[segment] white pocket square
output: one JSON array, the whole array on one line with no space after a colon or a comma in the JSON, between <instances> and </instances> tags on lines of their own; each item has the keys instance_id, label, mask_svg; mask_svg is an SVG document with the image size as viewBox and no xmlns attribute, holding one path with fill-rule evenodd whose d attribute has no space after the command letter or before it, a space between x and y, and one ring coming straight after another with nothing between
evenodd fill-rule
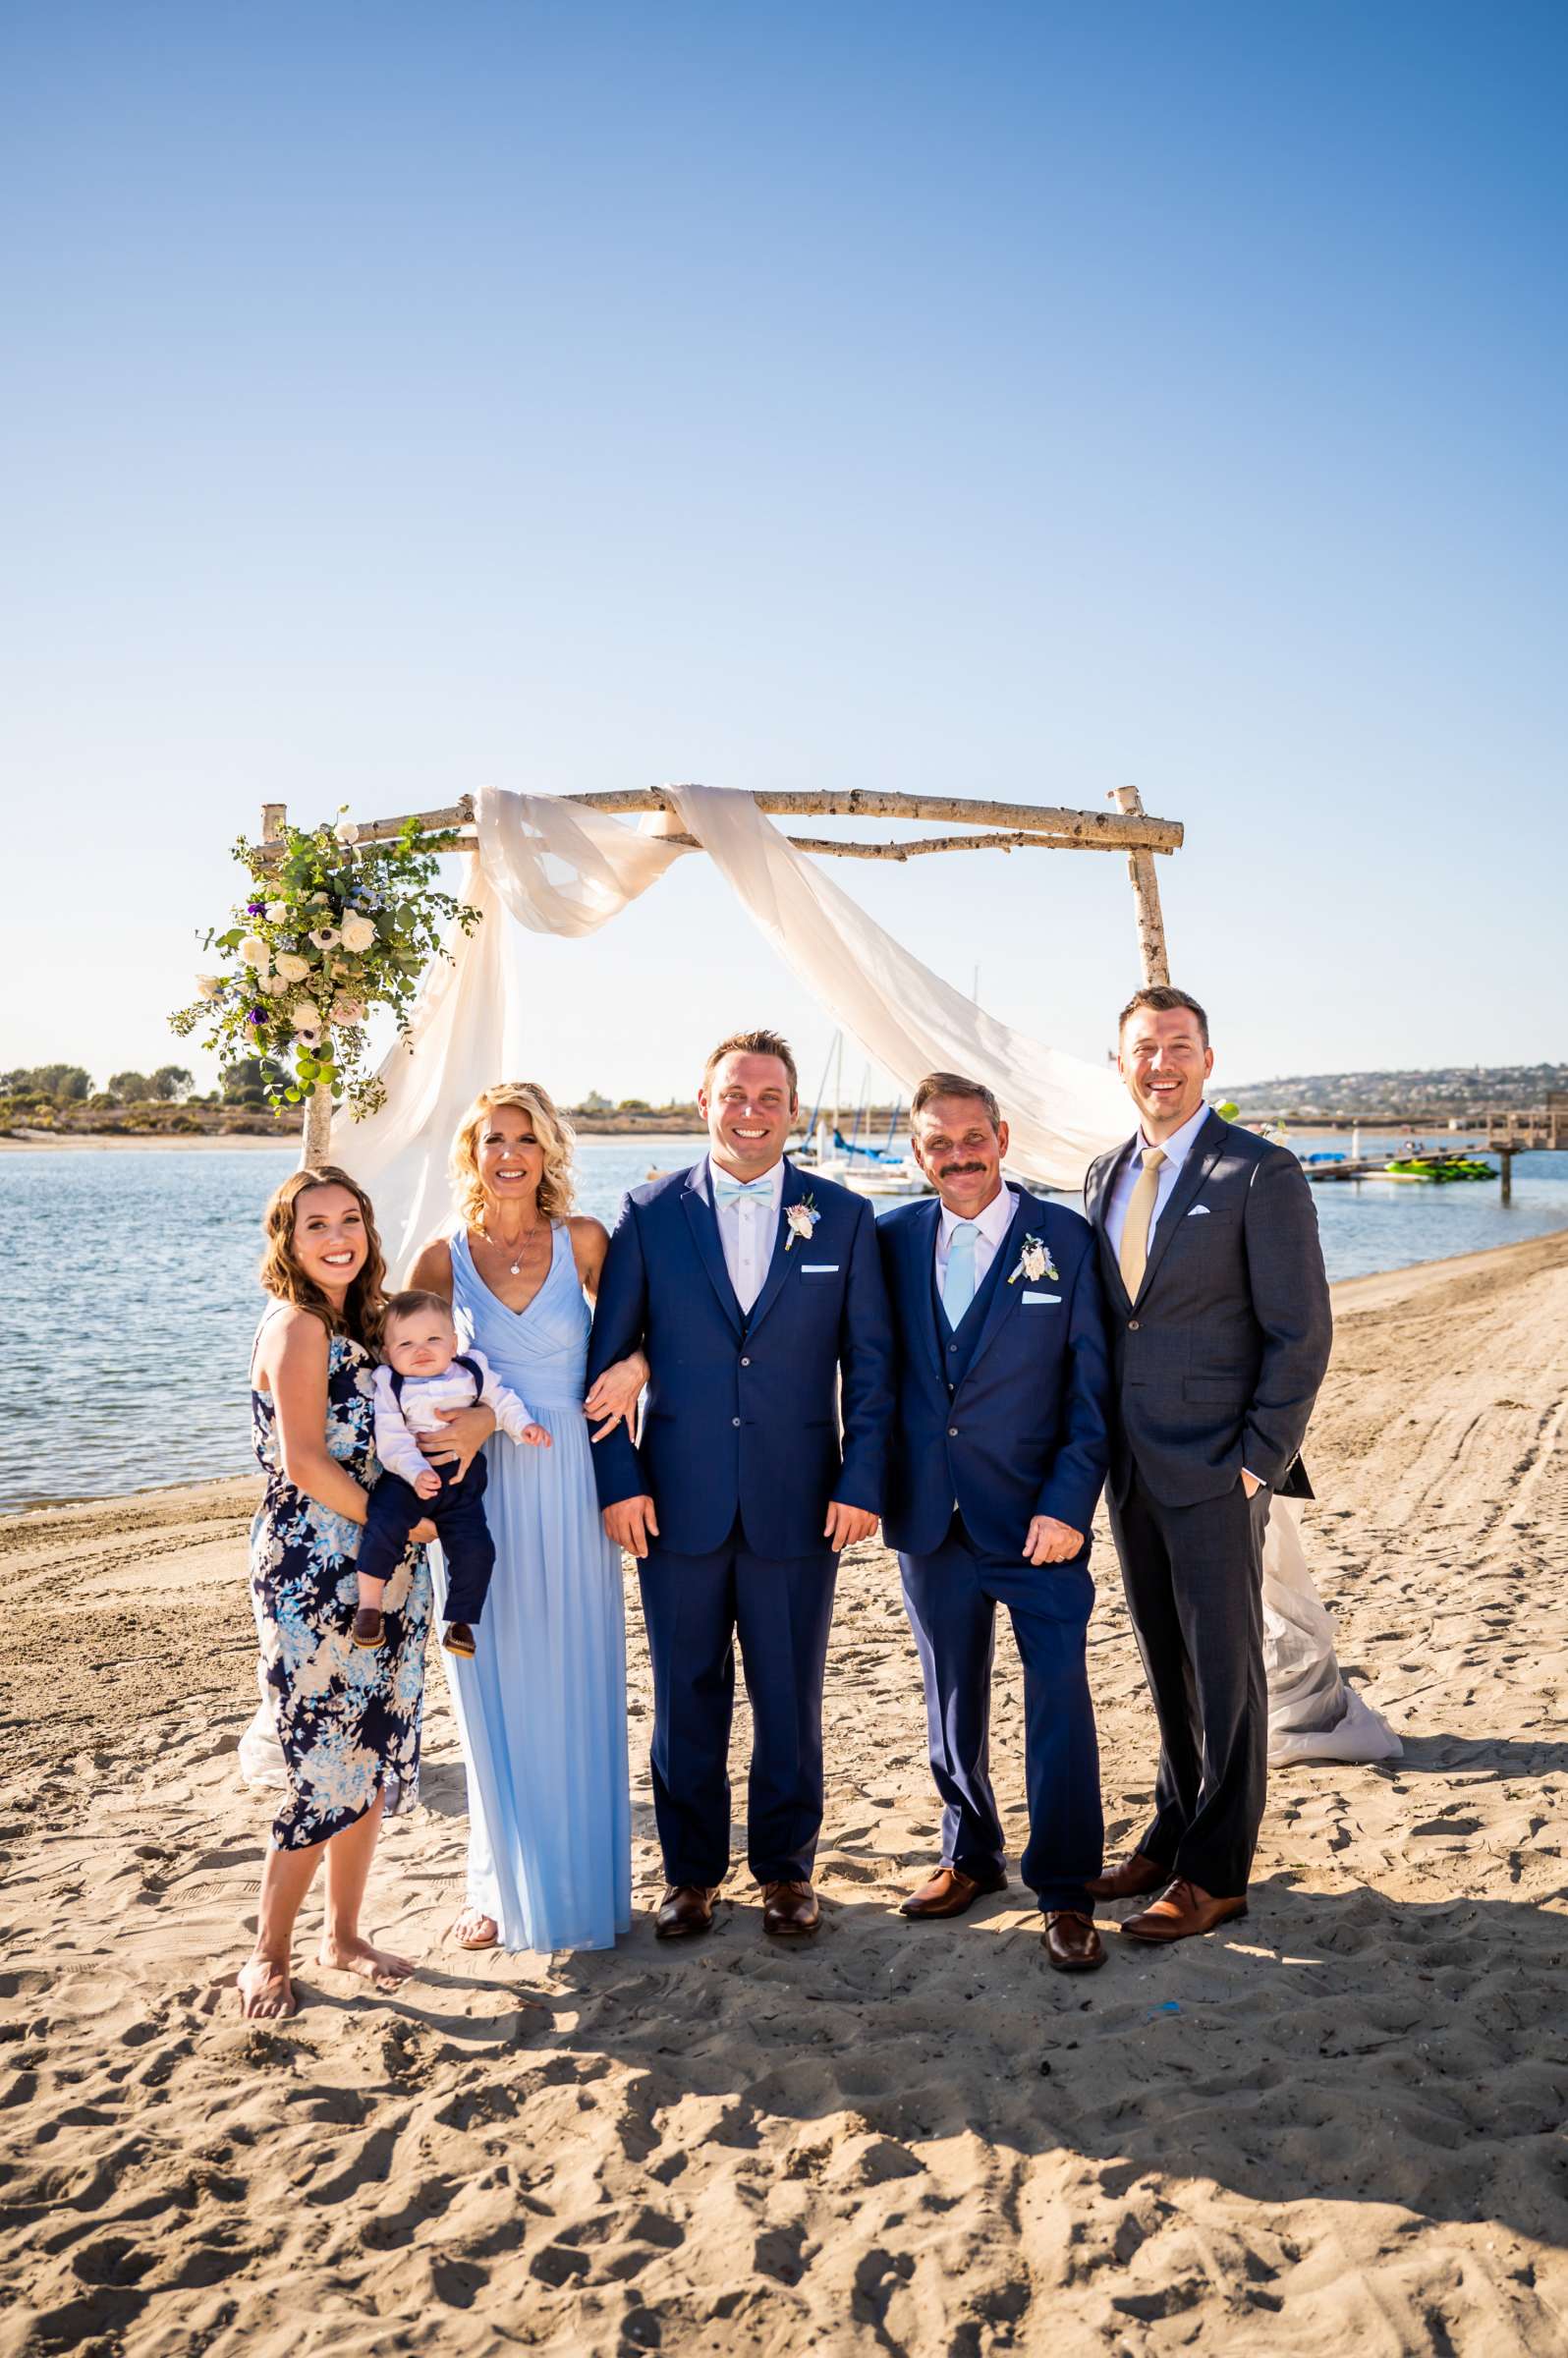
<instances>
[{"instance_id":1,"label":"white pocket square","mask_svg":"<svg viewBox=\"0 0 1568 2358\"><path fill-rule=\"evenodd\" d=\"M1040 1305L1058 1305L1062 1298L1059 1294L1026 1290L1022 1296L1022 1306Z\"/></svg>"},{"instance_id":2,"label":"white pocket square","mask_svg":"<svg viewBox=\"0 0 1568 2358\"><path fill-rule=\"evenodd\" d=\"M1205 1205L1200 1204L1190 1207L1187 1216L1207 1216L1210 1208Z\"/></svg>"},{"instance_id":3,"label":"white pocket square","mask_svg":"<svg viewBox=\"0 0 1568 2358\"><path fill-rule=\"evenodd\" d=\"M828 1273L837 1273L841 1264L817 1264L802 1263L802 1275Z\"/></svg>"}]
</instances>

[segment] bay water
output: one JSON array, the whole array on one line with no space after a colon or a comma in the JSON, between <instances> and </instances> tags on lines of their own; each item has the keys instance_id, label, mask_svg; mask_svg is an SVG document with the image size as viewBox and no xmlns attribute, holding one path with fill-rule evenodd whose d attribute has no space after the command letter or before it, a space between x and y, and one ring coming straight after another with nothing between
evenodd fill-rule
<instances>
[{"instance_id":1,"label":"bay water","mask_svg":"<svg viewBox=\"0 0 1568 2358\"><path fill-rule=\"evenodd\" d=\"M123 1151L61 1148L0 1152L0 1238L10 1343L0 1353L0 1511L250 1472L249 1348L263 1302L256 1283L260 1212L271 1190L295 1163L293 1149L172 1148ZM1568 1152L1516 1158L1512 1207L1503 1208L1496 1184L1330 1183L1314 1189L1330 1277L1340 1278L1476 1251L1568 1227ZM693 1139L582 1140L578 1151L579 1207L612 1223L623 1193L655 1167L674 1168L696 1159L701 1141ZM1346 1140L1292 1135L1297 1151L1344 1148Z\"/></svg>"}]
</instances>

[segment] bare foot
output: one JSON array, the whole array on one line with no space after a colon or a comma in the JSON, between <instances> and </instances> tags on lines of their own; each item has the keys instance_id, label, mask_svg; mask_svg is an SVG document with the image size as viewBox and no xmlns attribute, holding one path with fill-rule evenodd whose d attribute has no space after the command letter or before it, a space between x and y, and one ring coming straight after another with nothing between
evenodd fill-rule
<instances>
[{"instance_id":1,"label":"bare foot","mask_svg":"<svg viewBox=\"0 0 1568 2358\"><path fill-rule=\"evenodd\" d=\"M322 1966L347 1972L364 1979L380 1992L393 1990L418 1971L415 1964L391 1951L379 1948L359 1937L349 1939L324 1936L318 1953L318 1961Z\"/></svg>"},{"instance_id":2,"label":"bare foot","mask_svg":"<svg viewBox=\"0 0 1568 2358\"><path fill-rule=\"evenodd\" d=\"M498 1927L494 1920L476 1907L465 1907L453 1926L452 1937L462 1948L473 1950L481 1950L496 1946L498 1942Z\"/></svg>"},{"instance_id":3,"label":"bare foot","mask_svg":"<svg viewBox=\"0 0 1568 2358\"><path fill-rule=\"evenodd\" d=\"M251 2018L279 2018L291 2016L297 2011L297 2004L288 1968L264 1956L257 1955L249 1960L238 1976L237 1985L241 2016Z\"/></svg>"}]
</instances>

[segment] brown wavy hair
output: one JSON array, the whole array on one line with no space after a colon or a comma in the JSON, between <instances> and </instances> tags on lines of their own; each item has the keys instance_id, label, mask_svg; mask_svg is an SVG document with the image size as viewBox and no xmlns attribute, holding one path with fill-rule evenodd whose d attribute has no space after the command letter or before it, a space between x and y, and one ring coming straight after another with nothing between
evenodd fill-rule
<instances>
[{"instance_id":1,"label":"brown wavy hair","mask_svg":"<svg viewBox=\"0 0 1568 2358\"><path fill-rule=\"evenodd\" d=\"M499 1082L481 1092L465 1115L453 1140L449 1168L458 1215L466 1227L482 1226L486 1198L477 1167L477 1137L487 1113L498 1107L516 1107L529 1115L544 1152L544 1164L536 1196L540 1216L553 1222L566 1218L574 1208L575 1193L572 1153L577 1137L541 1085L530 1082Z\"/></svg>"},{"instance_id":2,"label":"brown wavy hair","mask_svg":"<svg viewBox=\"0 0 1568 2358\"><path fill-rule=\"evenodd\" d=\"M320 1319L330 1335L343 1333L370 1351L378 1346L385 1302L385 1263L370 1200L356 1180L339 1166L322 1165L294 1171L275 1190L266 1207L262 1226L266 1244L258 1275L264 1291L276 1299L302 1309ZM301 1268L293 1249L298 1201L306 1192L323 1185L338 1185L355 1197L364 1223L367 1249L365 1263L348 1289L342 1311L337 1311L322 1290Z\"/></svg>"}]
</instances>

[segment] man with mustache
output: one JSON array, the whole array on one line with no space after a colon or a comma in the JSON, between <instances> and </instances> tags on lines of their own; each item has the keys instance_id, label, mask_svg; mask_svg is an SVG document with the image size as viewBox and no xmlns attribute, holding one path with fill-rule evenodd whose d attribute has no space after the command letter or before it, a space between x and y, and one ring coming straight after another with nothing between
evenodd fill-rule
<instances>
[{"instance_id":1,"label":"man with mustache","mask_svg":"<svg viewBox=\"0 0 1568 2358\"><path fill-rule=\"evenodd\" d=\"M1200 1936L1246 1912L1247 1889L1266 1790L1267 1704L1261 1615L1261 1550L1271 1492L1304 1490L1298 1456L1329 1355L1332 1317L1311 1188L1294 1153L1223 1119L1204 1102L1213 1058L1204 1009L1184 990L1156 984L1134 993L1118 1023L1118 1067L1141 1119L1134 1137L1090 1167L1085 1202L1097 1238L1116 1367L1109 1510L1129 1605L1158 1719L1161 1742L1153 1817L1137 1849L1093 1885L1095 1897L1148 1899L1120 1931L1149 1943Z\"/></svg>"},{"instance_id":2,"label":"man with mustache","mask_svg":"<svg viewBox=\"0 0 1568 2358\"><path fill-rule=\"evenodd\" d=\"M939 1199L898 1207L877 1224L897 1342L897 1402L883 1521L899 1556L906 1605L925 1683L930 1768L944 1807L941 1863L901 1911L914 1922L955 1917L1006 1882L1002 1830L988 1772L989 1704L996 1605L1007 1606L1024 1669L1030 1840L1020 1870L1045 1915L1044 1947L1053 1968L1082 1972L1105 1962L1088 1889L1103 1861L1096 1733L1086 1666L1086 1632L1093 1598L1089 1530L1106 1472L1109 1367L1093 1238L1082 1217L1002 1180L1009 1134L993 1093L975 1081L938 1071L921 1082L912 1101L912 1148Z\"/></svg>"}]
</instances>

